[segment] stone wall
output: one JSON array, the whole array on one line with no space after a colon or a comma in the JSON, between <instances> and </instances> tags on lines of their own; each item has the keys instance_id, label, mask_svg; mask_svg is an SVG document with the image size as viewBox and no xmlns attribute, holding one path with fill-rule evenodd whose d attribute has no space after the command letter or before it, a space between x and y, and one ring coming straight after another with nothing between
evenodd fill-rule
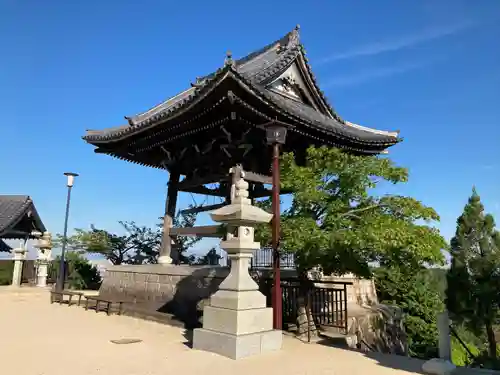
<instances>
[{"instance_id":1,"label":"stone wall","mask_svg":"<svg viewBox=\"0 0 500 375\"><path fill-rule=\"evenodd\" d=\"M343 276L323 276L321 281L327 281L348 282L353 284L347 286L347 302L350 304L357 304L363 306L370 305L374 305L378 303L375 285L373 280L367 279L360 279L355 277L351 275L347 275ZM329 287L329 284L318 283L315 285L322 287Z\"/></svg>"},{"instance_id":2,"label":"stone wall","mask_svg":"<svg viewBox=\"0 0 500 375\"><path fill-rule=\"evenodd\" d=\"M100 294L124 299L134 304L136 308L172 314L173 316L189 325L194 324L197 319L196 305L201 300L207 298L217 290L218 286L227 274L228 270L221 267L198 267L167 265L124 265L108 267L100 289Z\"/></svg>"},{"instance_id":3,"label":"stone wall","mask_svg":"<svg viewBox=\"0 0 500 375\"><path fill-rule=\"evenodd\" d=\"M172 314L174 317L190 326L198 324L200 311L199 302L206 299L217 290L219 285L229 272L228 268L216 266L155 265L122 265L107 267L100 290L100 294L124 299L130 302L127 307L131 308ZM354 285L347 285L347 299L350 304L363 304L376 302L376 296L373 284L370 280L359 280L353 277L324 277L323 280L334 281L352 282ZM261 287L261 292L270 287L271 270L263 270L251 271L252 276ZM296 278L296 273L292 270L282 270L282 279ZM330 284L324 284L318 283L317 285L323 287L334 287Z\"/></svg>"}]
</instances>

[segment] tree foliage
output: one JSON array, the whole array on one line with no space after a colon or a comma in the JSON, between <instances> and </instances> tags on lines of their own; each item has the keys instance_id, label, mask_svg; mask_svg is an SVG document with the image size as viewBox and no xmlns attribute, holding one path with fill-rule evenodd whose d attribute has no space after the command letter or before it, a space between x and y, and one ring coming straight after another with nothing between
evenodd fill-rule
<instances>
[{"instance_id":1,"label":"tree foliage","mask_svg":"<svg viewBox=\"0 0 500 375\"><path fill-rule=\"evenodd\" d=\"M101 283L101 277L97 268L90 263L87 259L78 252L69 251L65 255L65 260L67 263L67 281L69 289L85 290L83 289L92 290L98 290ZM59 270L60 260L61 260L60 256L57 256L53 263L53 267Z\"/></svg>"},{"instance_id":2,"label":"tree foliage","mask_svg":"<svg viewBox=\"0 0 500 375\"><path fill-rule=\"evenodd\" d=\"M379 302L391 305L396 305L401 308L405 315L405 326L408 339L409 354L414 357L425 359L438 357L438 343L437 314L443 311L444 304L440 294L438 284L434 282L427 269L413 270L402 269L395 267L383 267L375 270L374 274Z\"/></svg>"},{"instance_id":3,"label":"tree foliage","mask_svg":"<svg viewBox=\"0 0 500 375\"><path fill-rule=\"evenodd\" d=\"M79 229L75 229L75 234L68 238L67 243L67 247L74 251L101 254L114 265L127 264L134 264L155 263L158 256L158 249L161 242L161 231L158 229L152 229L145 226L139 226L134 222L127 222L119 221L125 232L125 235L118 235L96 227L92 225L90 230ZM63 239L57 234L57 242L62 243Z\"/></svg>"},{"instance_id":4,"label":"tree foliage","mask_svg":"<svg viewBox=\"0 0 500 375\"><path fill-rule=\"evenodd\" d=\"M281 162L282 188L293 191L291 207L282 213L281 250L294 253L298 268L303 271L318 265L327 273L345 274L350 272L368 278L371 274L369 264L375 262L381 265L402 265L413 268L426 264L441 264L445 261L441 251L447 246L439 231L427 224L440 219L435 210L410 197L392 195L376 196L372 191L382 181L393 183L407 182L408 176L407 170L396 166L387 158L372 156L356 156L337 149L324 147L308 149L305 164L297 165L293 154L284 154ZM268 243L270 239L270 226L261 226L258 232L261 242Z\"/></svg>"},{"instance_id":5,"label":"tree foliage","mask_svg":"<svg viewBox=\"0 0 500 375\"><path fill-rule=\"evenodd\" d=\"M480 336L485 334L488 341L488 357L495 359L497 355L497 351L494 327L498 322L499 310L500 270L500 234L495 228L495 223L492 216L484 213L484 208L475 189L474 190L466 205L462 214L458 219L456 233L451 242L451 266L447 276L447 307L455 321L466 325L469 330Z\"/></svg>"},{"instance_id":6,"label":"tree foliage","mask_svg":"<svg viewBox=\"0 0 500 375\"><path fill-rule=\"evenodd\" d=\"M176 238L175 247L178 251L179 259L180 264L189 264L193 261L190 256L186 255L187 250L189 249L202 239L201 237L179 236ZM179 212L173 219L173 226L185 228L190 227L194 227L196 220L196 213L189 213L187 214ZM162 224L159 226L162 227Z\"/></svg>"},{"instance_id":7,"label":"tree foliage","mask_svg":"<svg viewBox=\"0 0 500 375\"><path fill-rule=\"evenodd\" d=\"M219 260L220 262L221 257L217 252L216 248L211 248L206 254L202 256L195 259L195 258L189 263L196 265L219 265Z\"/></svg>"},{"instance_id":8,"label":"tree foliage","mask_svg":"<svg viewBox=\"0 0 500 375\"><path fill-rule=\"evenodd\" d=\"M146 226L140 226L132 221L119 221L125 233L120 235L96 227L92 225L90 230L79 229L75 229L75 234L67 238L67 247L73 251L100 254L110 261L113 265L128 264L152 264L157 263L162 237L162 223L158 224L155 228L150 228ZM176 240L175 247L179 253L179 259L181 263L189 263L189 257L185 255L186 251L197 242L200 238L178 236ZM173 226L178 227L193 227L196 219L196 214L184 214L179 212L173 219ZM57 247L61 247L63 239L59 233L56 238Z\"/></svg>"}]
</instances>

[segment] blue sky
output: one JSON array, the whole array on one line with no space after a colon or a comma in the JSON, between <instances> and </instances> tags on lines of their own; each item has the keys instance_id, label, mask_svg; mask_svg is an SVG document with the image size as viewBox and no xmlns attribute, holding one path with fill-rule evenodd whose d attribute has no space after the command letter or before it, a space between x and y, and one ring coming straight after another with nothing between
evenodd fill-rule
<instances>
[{"instance_id":1,"label":"blue sky","mask_svg":"<svg viewBox=\"0 0 500 375\"><path fill-rule=\"evenodd\" d=\"M119 230L118 220L134 220L141 224L154 225L163 210L168 174L92 153L94 149L80 140L86 129L98 129L123 124L123 116L141 112L188 87L193 80L222 66L226 51L231 50L234 56L242 56L282 36L297 24L301 24L301 37L320 84L340 115L351 122L386 130L400 130L405 141L391 149L391 159L410 170L410 182L404 185L384 188L383 192L410 195L435 208L443 218L440 227L447 239L453 235L456 220L475 183L488 211L500 218L500 164L498 146L500 138L500 1L486 0L475 2L465 0L371 1L268 1L256 0L245 4L232 1L191 2L143 1L68 1L0 0L0 101L2 109L0 140L2 155L0 159L1 194L27 194L32 196L43 219L52 232L62 232L66 188L63 171L80 172L73 191L70 227L88 227L91 223L109 230ZM191 196L181 196L180 208L191 202Z\"/></svg>"}]
</instances>

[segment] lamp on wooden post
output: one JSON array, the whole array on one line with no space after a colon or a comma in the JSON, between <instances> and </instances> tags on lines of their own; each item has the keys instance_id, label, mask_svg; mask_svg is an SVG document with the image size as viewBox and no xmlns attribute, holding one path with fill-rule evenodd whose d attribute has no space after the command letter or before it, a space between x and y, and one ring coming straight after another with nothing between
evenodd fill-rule
<instances>
[{"instance_id":1,"label":"lamp on wooden post","mask_svg":"<svg viewBox=\"0 0 500 375\"><path fill-rule=\"evenodd\" d=\"M272 212L273 216L272 223L272 238L274 283L272 291L273 323L273 328L282 330L282 298L280 270L280 253L279 249L280 235L280 172L279 168L280 146L284 144L286 140L287 128L283 126L271 125L265 127L267 144L272 145Z\"/></svg>"},{"instance_id":2,"label":"lamp on wooden post","mask_svg":"<svg viewBox=\"0 0 500 375\"><path fill-rule=\"evenodd\" d=\"M61 291L64 289L65 275L65 253L67 242L67 234L69 213L71 194L72 186L73 188L75 178L78 174L70 172L65 172L64 175L67 176L67 194L66 207L62 245L60 261L59 268L59 272L56 285L56 291Z\"/></svg>"}]
</instances>

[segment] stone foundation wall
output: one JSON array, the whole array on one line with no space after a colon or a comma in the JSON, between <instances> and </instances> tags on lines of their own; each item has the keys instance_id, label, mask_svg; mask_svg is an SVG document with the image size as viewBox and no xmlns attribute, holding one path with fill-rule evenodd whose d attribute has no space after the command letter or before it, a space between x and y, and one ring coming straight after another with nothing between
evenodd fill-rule
<instances>
[{"instance_id":1,"label":"stone foundation wall","mask_svg":"<svg viewBox=\"0 0 500 375\"><path fill-rule=\"evenodd\" d=\"M197 319L196 305L201 300L207 298L217 290L219 285L228 273L227 269L220 267L198 267L167 265L125 265L108 267L100 289L100 294L123 298L141 309L169 313L187 324L194 324Z\"/></svg>"},{"instance_id":2,"label":"stone foundation wall","mask_svg":"<svg viewBox=\"0 0 500 375\"><path fill-rule=\"evenodd\" d=\"M130 301L130 305L144 310L161 312L170 314L189 325L196 325L199 320L199 302L206 299L216 292L219 285L229 272L228 268L217 266L152 265L120 265L107 268L99 293ZM347 298L349 304L371 304L377 301L373 281L367 280L361 280L351 277L323 277L324 280L350 282L354 285L347 285ZM271 270L257 270L251 272L252 276L261 287L263 292L272 277ZM282 270L282 279L296 278L296 273L292 270ZM338 285L324 284L318 283L317 285L323 287L338 287Z\"/></svg>"},{"instance_id":3,"label":"stone foundation wall","mask_svg":"<svg viewBox=\"0 0 500 375\"><path fill-rule=\"evenodd\" d=\"M347 285L347 300L349 304L357 304L362 306L378 304L378 300L374 281L369 279L360 279L353 276L345 275L347 276L323 276L322 280L326 281L349 282L353 285ZM336 285L317 283L316 285L323 287L340 287Z\"/></svg>"}]
</instances>

